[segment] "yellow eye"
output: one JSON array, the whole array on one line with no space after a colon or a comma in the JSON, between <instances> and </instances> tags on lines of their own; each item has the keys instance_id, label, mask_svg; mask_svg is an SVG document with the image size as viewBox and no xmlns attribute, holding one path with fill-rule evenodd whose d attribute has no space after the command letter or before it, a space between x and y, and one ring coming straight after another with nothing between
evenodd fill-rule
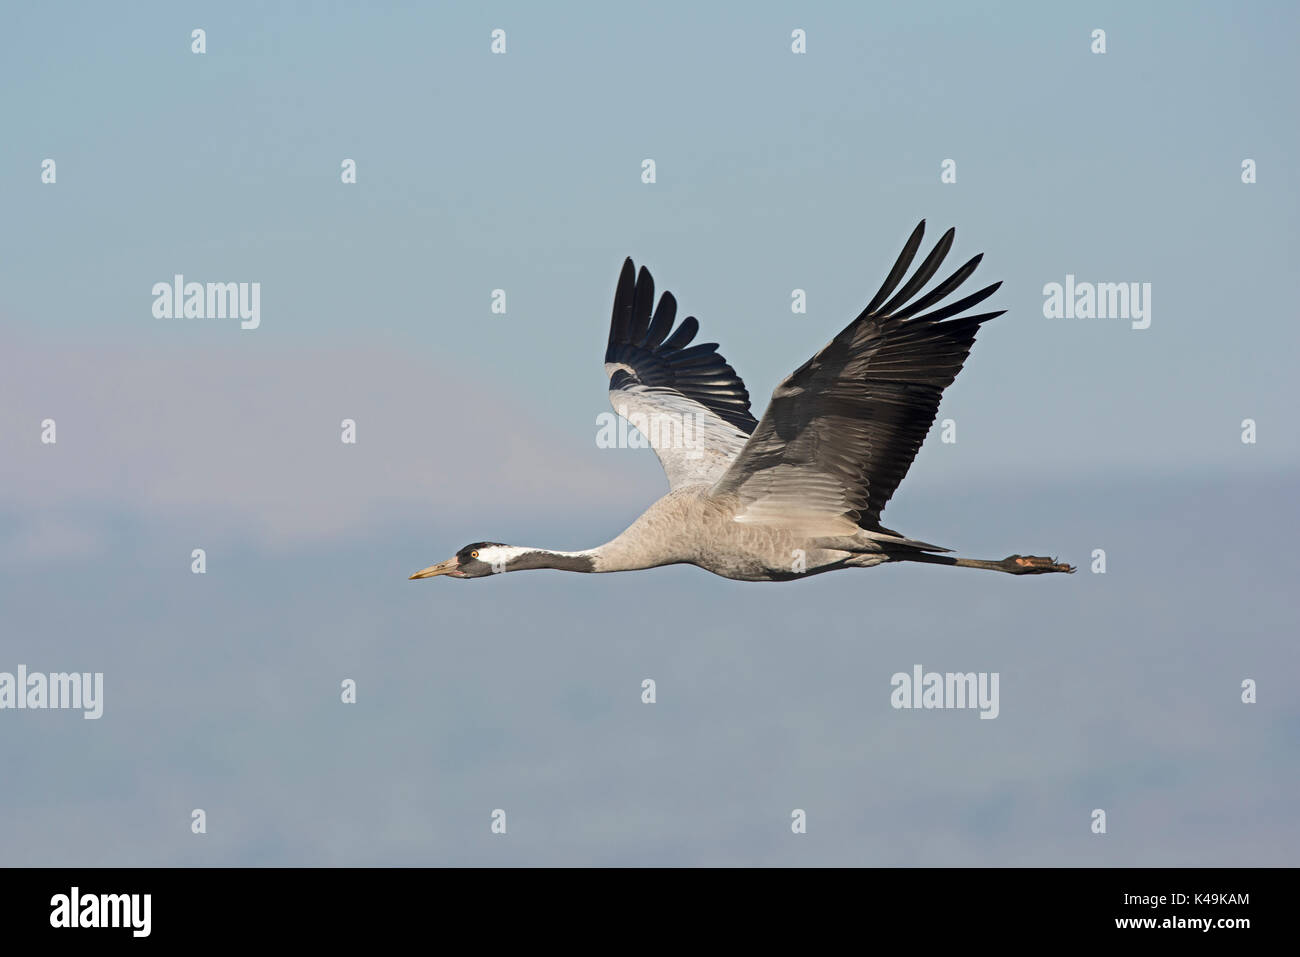
<instances>
[{"instance_id":1,"label":"yellow eye","mask_svg":"<svg viewBox=\"0 0 1300 957\"><path fill-rule=\"evenodd\" d=\"M473 559L477 559L479 556L479 551L475 550L471 552L470 557Z\"/></svg>"}]
</instances>

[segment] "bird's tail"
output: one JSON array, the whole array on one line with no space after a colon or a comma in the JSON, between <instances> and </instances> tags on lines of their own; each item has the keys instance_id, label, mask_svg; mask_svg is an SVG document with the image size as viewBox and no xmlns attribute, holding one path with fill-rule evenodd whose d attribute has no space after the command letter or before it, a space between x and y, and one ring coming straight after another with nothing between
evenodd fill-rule
<instances>
[{"instance_id":1,"label":"bird's tail","mask_svg":"<svg viewBox=\"0 0 1300 957\"><path fill-rule=\"evenodd\" d=\"M883 529L863 529L853 536L841 536L818 539L816 543L819 547L848 551L857 554L868 554L895 551L906 552L910 551L944 553L952 551L950 549L909 538L891 530Z\"/></svg>"}]
</instances>

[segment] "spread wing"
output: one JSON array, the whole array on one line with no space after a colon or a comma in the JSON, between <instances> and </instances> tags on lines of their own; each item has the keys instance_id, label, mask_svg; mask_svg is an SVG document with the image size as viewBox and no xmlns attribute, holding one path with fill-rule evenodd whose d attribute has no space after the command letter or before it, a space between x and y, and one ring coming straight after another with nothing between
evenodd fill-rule
<instances>
[{"instance_id":1,"label":"spread wing","mask_svg":"<svg viewBox=\"0 0 1300 957\"><path fill-rule=\"evenodd\" d=\"M650 274L643 266L637 274L630 258L623 265L616 292L605 363L610 380L610 400L615 410L647 438L662 463L672 489L695 484L714 484L744 445L757 423L751 413L749 395L740 377L719 353L715 343L690 345L699 328L696 318L687 316L673 331L677 303L671 293L664 292L654 310L654 283Z\"/></svg>"},{"instance_id":2,"label":"spread wing","mask_svg":"<svg viewBox=\"0 0 1300 957\"><path fill-rule=\"evenodd\" d=\"M949 229L903 287L893 293L910 266L924 235L924 220L915 229L886 280L864 311L826 346L775 388L768 408L745 447L716 484L713 493L738 495L742 505L736 521L800 526L811 534L850 534L861 528L881 531L880 514L908 470L935 417L942 393L961 369L981 324L1005 311L960 315L992 295L1002 283L995 283L948 305L939 305L971 275L983 256L977 255L925 295L916 296L936 272L953 243L954 230Z\"/></svg>"}]
</instances>

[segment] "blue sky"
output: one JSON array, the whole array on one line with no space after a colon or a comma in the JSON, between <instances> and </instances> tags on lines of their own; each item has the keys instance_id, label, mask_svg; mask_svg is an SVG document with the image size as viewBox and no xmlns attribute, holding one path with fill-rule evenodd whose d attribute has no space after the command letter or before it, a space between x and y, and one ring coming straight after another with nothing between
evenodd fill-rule
<instances>
[{"instance_id":1,"label":"blue sky","mask_svg":"<svg viewBox=\"0 0 1300 957\"><path fill-rule=\"evenodd\" d=\"M1295 558L1281 551L1295 528L1297 323L1289 282L1297 256L1295 7L1280 4L1006 5L588 5L134 5L126 11L87 4L11 11L0 44L5 140L0 162L0 427L0 669L104 670L105 718L0 711L0 763L16 771L0 800L0 846L8 863L483 863L1294 864L1300 839L1295 813ZM779 586L740 586L685 567L622 576L518 575L497 581L408 583L404 576L478 538L577 549L613 537L666 486L651 452L596 448L596 416L608 410L601 360L614 283L624 255L647 265L745 377L759 413L772 387L859 312L921 217L934 238L955 224L954 263L984 252L976 280L1004 280L989 323L939 413L957 422L956 444L928 440L884 521L972 557L1056 553L1082 567L1072 579L1017 579L931 568L887 568ZM916 664L1002 673L1000 718L891 711L888 676ZM262 324L153 318L151 286L173 277L262 283ZM1070 274L1087 281L1152 283L1153 322L1044 319L1042 286ZM1242 678L1262 679L1259 704L1239 703ZM1087 831L1092 807L1112 814L1108 836ZM191 808L210 810L209 834L189 834ZM788 833L792 807L809 809L809 834ZM506 838L486 828L495 807L511 814ZM343 677L359 681L356 706L337 701ZM192 548L208 549L209 573L190 575ZM358 421L357 445L337 441L342 418ZM659 681L659 703L639 702L645 676ZM58 444L38 442L44 418L58 420ZM808 31L808 54L789 52L794 27ZM790 313L792 289L808 291L808 314ZM1107 30L1107 54L1088 52L1094 28ZM1089 573L1094 548L1108 552L1107 574ZM357 184L339 182L342 159L357 161ZM507 31L507 55L488 52L496 27ZM207 53L189 52L193 28L206 29ZM495 288L507 290L506 315L489 312ZM1256 160L1258 183L1241 183L1243 159ZM57 161L57 183L40 182L43 159ZM1257 421L1258 442L1240 442L1244 418Z\"/></svg>"}]
</instances>

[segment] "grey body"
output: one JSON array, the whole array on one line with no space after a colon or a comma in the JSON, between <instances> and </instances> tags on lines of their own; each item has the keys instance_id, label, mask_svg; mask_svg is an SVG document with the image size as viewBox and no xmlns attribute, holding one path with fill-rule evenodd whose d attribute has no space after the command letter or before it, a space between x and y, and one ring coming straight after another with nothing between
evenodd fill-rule
<instances>
[{"instance_id":1,"label":"grey body","mask_svg":"<svg viewBox=\"0 0 1300 957\"><path fill-rule=\"evenodd\" d=\"M476 578L509 571L544 568L591 573L625 571L687 562L729 579L757 582L790 581L829 571L903 561L987 569L1021 575L1074 571L1048 558L1014 555L999 561L948 557L946 549L902 536L880 524L881 513L910 466L935 417L942 393L960 371L981 325L1002 312L969 313L1000 287L997 282L955 302L946 301L970 276L982 258L978 255L922 295L954 241L951 228L905 282L924 233L924 222L914 230L879 291L863 311L828 344L777 386L761 421L753 417L745 384L711 343L691 345L699 324L693 316L676 325L676 299L665 291L656 304L653 278L626 260L618 284L605 359L613 408L647 437L663 467L671 488L618 537L596 548L572 553L479 541L410 577Z\"/></svg>"},{"instance_id":2,"label":"grey body","mask_svg":"<svg viewBox=\"0 0 1300 957\"><path fill-rule=\"evenodd\" d=\"M808 537L793 529L777 525L756 525L735 521L742 507L736 495L713 496L709 485L696 485L675 489L651 505L626 531L605 545L586 553L593 558L592 572L605 572L681 563L692 564L723 577L744 581L782 581L845 567L877 564L886 560L879 542L866 529L844 538Z\"/></svg>"}]
</instances>

